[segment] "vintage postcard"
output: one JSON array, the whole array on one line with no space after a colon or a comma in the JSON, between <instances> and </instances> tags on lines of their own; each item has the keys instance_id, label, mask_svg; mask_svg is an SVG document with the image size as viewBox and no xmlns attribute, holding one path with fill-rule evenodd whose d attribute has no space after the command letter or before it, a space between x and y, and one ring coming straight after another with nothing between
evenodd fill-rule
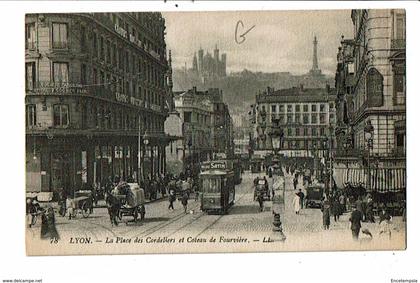
<instances>
[{"instance_id":1,"label":"vintage postcard","mask_svg":"<svg viewBox=\"0 0 420 283\"><path fill-rule=\"evenodd\" d=\"M26 250L28 255L66 255L176 253L378 250L401 250L406 248L406 19L404 10L395 9L365 10L198 12L31 13L25 16L26 214Z\"/></svg>"}]
</instances>

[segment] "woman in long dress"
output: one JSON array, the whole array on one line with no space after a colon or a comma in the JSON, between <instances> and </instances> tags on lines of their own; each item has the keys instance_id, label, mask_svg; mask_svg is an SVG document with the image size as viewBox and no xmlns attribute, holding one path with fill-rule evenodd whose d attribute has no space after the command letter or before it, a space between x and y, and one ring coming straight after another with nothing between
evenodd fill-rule
<instances>
[{"instance_id":1,"label":"woman in long dress","mask_svg":"<svg viewBox=\"0 0 420 283\"><path fill-rule=\"evenodd\" d=\"M293 205L295 213L295 214L299 214L301 206L300 203L300 196L296 193L293 199Z\"/></svg>"}]
</instances>

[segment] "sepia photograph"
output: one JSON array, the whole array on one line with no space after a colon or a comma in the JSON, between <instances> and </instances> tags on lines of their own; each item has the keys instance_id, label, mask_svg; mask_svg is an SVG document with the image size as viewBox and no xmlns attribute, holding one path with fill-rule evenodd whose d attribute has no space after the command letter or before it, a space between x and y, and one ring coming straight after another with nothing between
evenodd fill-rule
<instances>
[{"instance_id":1,"label":"sepia photograph","mask_svg":"<svg viewBox=\"0 0 420 283\"><path fill-rule=\"evenodd\" d=\"M212 253L405 250L407 235L406 199L407 184L406 159L406 14L404 9L383 9L139 12L25 13L25 79L24 105L25 109L25 188L14 188L25 192L26 215L25 226L26 255L30 256L136 254Z\"/></svg>"}]
</instances>

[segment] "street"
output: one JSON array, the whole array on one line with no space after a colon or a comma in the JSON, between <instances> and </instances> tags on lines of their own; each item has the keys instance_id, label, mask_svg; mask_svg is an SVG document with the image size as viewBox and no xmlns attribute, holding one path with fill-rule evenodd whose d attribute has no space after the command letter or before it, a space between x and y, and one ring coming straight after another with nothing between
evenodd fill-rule
<instances>
[{"instance_id":1,"label":"street","mask_svg":"<svg viewBox=\"0 0 420 283\"><path fill-rule=\"evenodd\" d=\"M264 201L264 212L259 212L258 203L253 200L253 180L258 174L245 173L241 184L236 186L236 199L235 204L229 211L228 215L209 215L201 211L199 201L195 201L193 195L188 204L188 211L186 215L179 200L175 202L175 210L168 210L168 203L167 198L159 200L146 204L146 216L145 220L134 223L131 217L124 217L118 226L111 226L106 206L95 208L93 213L87 218L82 218L80 214L75 219L69 220L65 217L56 216L57 229L60 236L60 242L74 244L79 244L84 242L100 244L123 243L131 244L135 241L139 243L156 244L173 243L181 241L191 244L204 244L209 242L212 238L221 244L234 242L239 244L252 243L252 248L259 250L271 249L266 244L277 245L280 250L293 250L297 248L308 250L355 249L373 249L381 247L384 241L390 241L386 246L390 248L401 243L405 236L404 229L404 224L399 216L394 218L392 228L392 240L379 236L379 225L375 223L363 223L361 228L367 228L373 235L372 239L368 236L361 233L360 241L356 243L352 241L349 226L349 213L344 213L336 223L332 216L330 230L324 231L322 225L322 214L320 209L314 208L302 209L299 215L295 214L292 205L292 201L294 194L291 175L285 175L285 208L281 218L286 241L282 242L273 230L273 216L271 211L272 201ZM28 230L28 237L36 240L40 234L40 220L36 225ZM306 194L300 178L298 186ZM178 247L170 247L176 251Z\"/></svg>"}]
</instances>

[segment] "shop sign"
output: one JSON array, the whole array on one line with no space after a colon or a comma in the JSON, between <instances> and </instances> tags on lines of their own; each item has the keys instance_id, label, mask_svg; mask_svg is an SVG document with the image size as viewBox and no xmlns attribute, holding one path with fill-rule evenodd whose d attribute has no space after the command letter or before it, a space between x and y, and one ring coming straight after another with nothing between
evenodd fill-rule
<instances>
[{"instance_id":1,"label":"shop sign","mask_svg":"<svg viewBox=\"0 0 420 283\"><path fill-rule=\"evenodd\" d=\"M128 96L121 93L117 93L119 92L115 93L115 97L118 102L129 103L129 98Z\"/></svg>"},{"instance_id":2,"label":"shop sign","mask_svg":"<svg viewBox=\"0 0 420 283\"><path fill-rule=\"evenodd\" d=\"M143 103L143 101L139 99L132 97L130 97L130 103L135 106L141 107Z\"/></svg>"},{"instance_id":3,"label":"shop sign","mask_svg":"<svg viewBox=\"0 0 420 283\"><path fill-rule=\"evenodd\" d=\"M366 82L366 91L368 103L368 106L373 107L378 107L383 106L383 77L376 68L371 68L368 72Z\"/></svg>"},{"instance_id":4,"label":"shop sign","mask_svg":"<svg viewBox=\"0 0 420 283\"><path fill-rule=\"evenodd\" d=\"M121 27L119 27L116 23L114 26L115 31L120 35L125 38L127 38L127 31L125 30Z\"/></svg>"},{"instance_id":5,"label":"shop sign","mask_svg":"<svg viewBox=\"0 0 420 283\"><path fill-rule=\"evenodd\" d=\"M52 94L87 94L87 89L83 87L83 86L79 84L65 83L59 83L41 82L38 87L33 90L34 93L41 94L47 94L45 95Z\"/></svg>"}]
</instances>

